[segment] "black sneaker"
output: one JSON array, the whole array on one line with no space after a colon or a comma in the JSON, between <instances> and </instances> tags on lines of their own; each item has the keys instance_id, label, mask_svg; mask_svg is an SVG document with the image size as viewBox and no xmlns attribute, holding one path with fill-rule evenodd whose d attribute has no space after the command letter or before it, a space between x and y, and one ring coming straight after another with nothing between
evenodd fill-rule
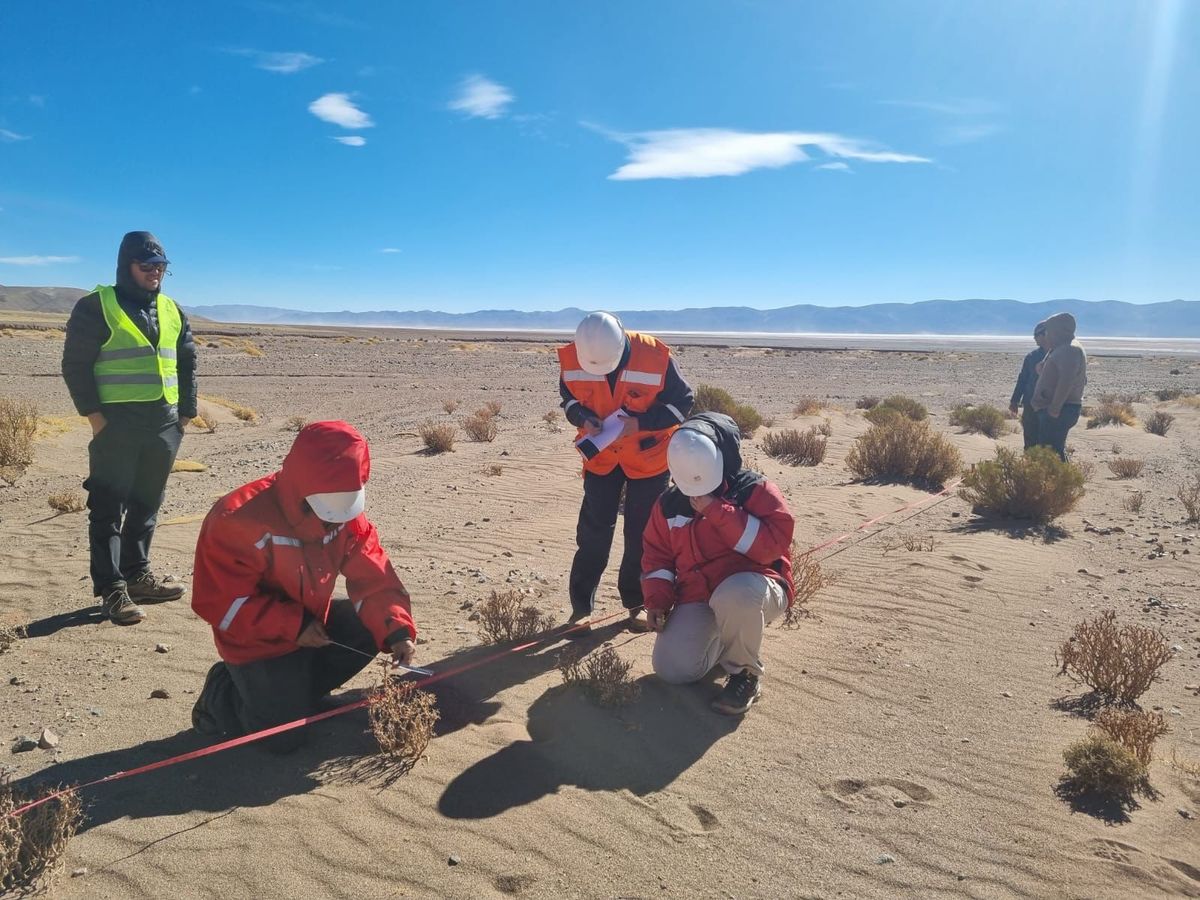
<instances>
[{"instance_id":1,"label":"black sneaker","mask_svg":"<svg viewBox=\"0 0 1200 900\"><path fill-rule=\"evenodd\" d=\"M200 734L212 736L220 735L222 731L218 722L209 709L209 702L218 682L229 677L225 662L217 662L212 666L207 674L203 687L193 708L191 716L193 729Z\"/></svg>"},{"instance_id":2,"label":"black sneaker","mask_svg":"<svg viewBox=\"0 0 1200 900\"><path fill-rule=\"evenodd\" d=\"M141 622L145 617L144 611L134 603L124 586L117 586L103 595L101 603L102 615L114 623L120 625L133 625Z\"/></svg>"},{"instance_id":3,"label":"black sneaker","mask_svg":"<svg viewBox=\"0 0 1200 900\"><path fill-rule=\"evenodd\" d=\"M185 591L184 586L170 579L160 579L152 572L148 570L128 581L128 594L132 600L147 602L163 602L176 600L182 597Z\"/></svg>"},{"instance_id":4,"label":"black sneaker","mask_svg":"<svg viewBox=\"0 0 1200 900\"><path fill-rule=\"evenodd\" d=\"M717 712L728 715L738 715L743 714L761 697L761 689L758 677L747 671L730 675L720 695L712 704L712 708Z\"/></svg>"}]
</instances>

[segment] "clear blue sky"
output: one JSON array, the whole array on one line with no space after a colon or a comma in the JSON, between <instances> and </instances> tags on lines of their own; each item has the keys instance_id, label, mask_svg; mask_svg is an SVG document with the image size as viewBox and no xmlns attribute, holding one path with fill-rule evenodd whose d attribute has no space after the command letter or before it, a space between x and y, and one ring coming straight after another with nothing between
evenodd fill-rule
<instances>
[{"instance_id":1,"label":"clear blue sky","mask_svg":"<svg viewBox=\"0 0 1200 900\"><path fill-rule=\"evenodd\" d=\"M126 229L156 231L174 262L166 290L186 305L252 303L310 309L675 308L690 305L842 304L975 297L1116 299L1137 302L1200 298L1200 5L1181 0L859 0L853 2L649 0L584 3L531 0L444 3L269 0L182 2L6 2L0 22L0 283L87 286L112 280L116 246Z\"/></svg>"}]
</instances>

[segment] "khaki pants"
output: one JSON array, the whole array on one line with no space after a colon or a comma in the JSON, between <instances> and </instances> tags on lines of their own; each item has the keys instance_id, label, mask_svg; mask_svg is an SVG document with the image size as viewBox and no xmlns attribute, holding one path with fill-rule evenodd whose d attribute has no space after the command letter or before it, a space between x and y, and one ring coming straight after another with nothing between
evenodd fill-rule
<instances>
[{"instance_id":1,"label":"khaki pants","mask_svg":"<svg viewBox=\"0 0 1200 900\"><path fill-rule=\"evenodd\" d=\"M718 585L707 604L699 602L680 604L670 612L665 629L657 636L652 656L654 672L667 683L681 684L701 680L718 661L731 675L747 669L760 678L764 671L760 655L764 627L784 613L787 607L786 593L781 582L757 573L743 572L728 577Z\"/></svg>"}]
</instances>

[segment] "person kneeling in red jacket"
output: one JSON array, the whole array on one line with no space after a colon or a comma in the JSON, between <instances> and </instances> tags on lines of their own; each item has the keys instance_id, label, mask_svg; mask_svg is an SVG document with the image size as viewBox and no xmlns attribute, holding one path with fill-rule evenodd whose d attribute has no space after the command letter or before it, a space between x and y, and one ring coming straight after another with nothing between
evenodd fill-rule
<instances>
[{"instance_id":1,"label":"person kneeling in red jacket","mask_svg":"<svg viewBox=\"0 0 1200 900\"><path fill-rule=\"evenodd\" d=\"M790 550L795 522L778 488L759 473L742 467L739 428L730 417L717 413L702 413L687 420L672 437L667 451L673 484L656 503L645 531L642 580L648 623L658 633L652 655L653 671L666 682L678 684L700 681L718 662L730 674L720 695L711 705L717 712L734 715L745 713L761 694L760 680L764 671L760 653L764 626L782 615L793 601Z\"/></svg>"},{"instance_id":2,"label":"person kneeling in red jacket","mask_svg":"<svg viewBox=\"0 0 1200 900\"><path fill-rule=\"evenodd\" d=\"M211 667L192 714L193 728L203 734L236 736L304 717L314 712L324 697L367 666L378 651L391 652L397 661L408 664L415 651L416 628L410 610L410 598L380 544L376 529L363 513L370 461L366 438L344 421L313 422L299 432L279 471L233 491L217 502L202 524L195 555L192 609L213 626L214 641L222 660ZM286 753L304 742L301 728L268 739L267 749ZM349 599L332 599L339 573L345 576Z\"/></svg>"}]
</instances>

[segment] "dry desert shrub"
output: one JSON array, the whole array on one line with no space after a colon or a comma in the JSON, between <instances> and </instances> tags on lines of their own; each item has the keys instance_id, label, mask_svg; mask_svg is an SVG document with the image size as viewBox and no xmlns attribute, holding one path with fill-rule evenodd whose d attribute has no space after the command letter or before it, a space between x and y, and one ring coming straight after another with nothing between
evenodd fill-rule
<instances>
[{"instance_id":1,"label":"dry desert shrub","mask_svg":"<svg viewBox=\"0 0 1200 900\"><path fill-rule=\"evenodd\" d=\"M1144 425L1145 430L1149 433L1160 436L1165 436L1170 429L1175 419L1173 415L1161 411L1157 411L1152 414L1145 420Z\"/></svg>"},{"instance_id":2,"label":"dry desert shrub","mask_svg":"<svg viewBox=\"0 0 1200 900\"><path fill-rule=\"evenodd\" d=\"M775 433L768 434L763 441L764 451L770 456L792 466L814 466L823 461L826 451L827 439L821 435L817 427L813 426L807 430L788 429Z\"/></svg>"},{"instance_id":3,"label":"dry desert shrub","mask_svg":"<svg viewBox=\"0 0 1200 900\"><path fill-rule=\"evenodd\" d=\"M176 459L173 464L171 470L172 473L199 473L207 470L207 466L201 462L185 459Z\"/></svg>"},{"instance_id":4,"label":"dry desert shrub","mask_svg":"<svg viewBox=\"0 0 1200 900\"><path fill-rule=\"evenodd\" d=\"M1128 801L1136 790L1145 790L1147 771L1133 753L1117 741L1097 735L1091 735L1068 746L1063 755L1069 774L1062 784L1068 793L1095 794L1111 797L1123 801Z\"/></svg>"},{"instance_id":5,"label":"dry desert shrub","mask_svg":"<svg viewBox=\"0 0 1200 900\"><path fill-rule=\"evenodd\" d=\"M259 417L257 411L250 407L235 402L222 397L206 396L204 398L231 411L236 419L249 423L253 423L257 422Z\"/></svg>"},{"instance_id":6,"label":"dry desert shrub","mask_svg":"<svg viewBox=\"0 0 1200 900\"><path fill-rule=\"evenodd\" d=\"M50 495L47 499L48 504L51 509L59 513L70 513L82 511L86 506L83 496L77 491L67 490Z\"/></svg>"},{"instance_id":7,"label":"dry desert shrub","mask_svg":"<svg viewBox=\"0 0 1200 900\"><path fill-rule=\"evenodd\" d=\"M820 562L812 551L800 551L794 542L791 549L792 568L792 578L795 589L793 601L785 613L782 625L785 629L799 627L801 620L812 616L808 604L820 591L834 583L834 576L823 571Z\"/></svg>"},{"instance_id":8,"label":"dry desert shrub","mask_svg":"<svg viewBox=\"0 0 1200 900\"><path fill-rule=\"evenodd\" d=\"M1172 748L1171 766L1178 771L1193 778L1200 779L1200 762L1178 756L1178 748Z\"/></svg>"},{"instance_id":9,"label":"dry desert shrub","mask_svg":"<svg viewBox=\"0 0 1200 900\"><path fill-rule=\"evenodd\" d=\"M419 689L413 682L399 679L390 674L388 661L384 661L380 680L371 693L368 711L369 724L381 751L397 763L402 773L410 771L423 755L433 734L434 727L439 718L435 697L430 693Z\"/></svg>"},{"instance_id":10,"label":"dry desert shrub","mask_svg":"<svg viewBox=\"0 0 1200 900\"><path fill-rule=\"evenodd\" d=\"M1177 388L1169 388L1153 391L1157 400L1163 402L1175 400L1184 395L1184 390Z\"/></svg>"},{"instance_id":11,"label":"dry desert shrub","mask_svg":"<svg viewBox=\"0 0 1200 900\"><path fill-rule=\"evenodd\" d=\"M881 402L881 398L869 395L862 397L855 402L855 409L868 410L873 408Z\"/></svg>"},{"instance_id":12,"label":"dry desert shrub","mask_svg":"<svg viewBox=\"0 0 1200 900\"><path fill-rule=\"evenodd\" d=\"M625 706L635 701L640 694L640 686L630 678L631 663L622 660L612 647L606 647L584 658L582 650L570 649L562 653L559 659L558 668L565 684L578 686L589 699L601 706L611 708Z\"/></svg>"},{"instance_id":13,"label":"dry desert shrub","mask_svg":"<svg viewBox=\"0 0 1200 900\"><path fill-rule=\"evenodd\" d=\"M1140 459L1129 457L1119 457L1107 461L1107 465L1112 473L1120 479L1125 479L1137 477L1142 471L1144 467L1144 461Z\"/></svg>"},{"instance_id":14,"label":"dry desert shrub","mask_svg":"<svg viewBox=\"0 0 1200 900\"><path fill-rule=\"evenodd\" d=\"M1124 499L1123 504L1124 509L1133 513L1140 513L1143 507L1145 495L1144 492L1135 492Z\"/></svg>"},{"instance_id":15,"label":"dry desert shrub","mask_svg":"<svg viewBox=\"0 0 1200 900\"><path fill-rule=\"evenodd\" d=\"M899 549L903 549L908 552L932 552L936 546L936 540L932 534L902 533L885 545L883 551L884 555Z\"/></svg>"},{"instance_id":16,"label":"dry desert shrub","mask_svg":"<svg viewBox=\"0 0 1200 900\"><path fill-rule=\"evenodd\" d=\"M526 640L543 633L554 626L554 620L529 603L528 598L519 591L511 590L500 592L493 590L488 599L477 607L481 636L486 643L497 643Z\"/></svg>"},{"instance_id":17,"label":"dry desert shrub","mask_svg":"<svg viewBox=\"0 0 1200 900\"><path fill-rule=\"evenodd\" d=\"M826 418L819 425L814 426L820 434L827 438L832 436L833 431L830 419Z\"/></svg>"},{"instance_id":18,"label":"dry desert shrub","mask_svg":"<svg viewBox=\"0 0 1200 900\"><path fill-rule=\"evenodd\" d=\"M456 399L447 399L442 402L442 407L445 413L449 415L454 413L460 405L460 401Z\"/></svg>"},{"instance_id":19,"label":"dry desert shrub","mask_svg":"<svg viewBox=\"0 0 1200 900\"><path fill-rule=\"evenodd\" d=\"M1186 523L1200 522L1200 473L1196 473L1184 480L1181 484L1176 495L1184 508Z\"/></svg>"},{"instance_id":20,"label":"dry desert shrub","mask_svg":"<svg viewBox=\"0 0 1200 900\"><path fill-rule=\"evenodd\" d=\"M777 421L774 416L767 416L763 418L762 426L769 429L774 427Z\"/></svg>"},{"instance_id":21,"label":"dry desert shrub","mask_svg":"<svg viewBox=\"0 0 1200 900\"><path fill-rule=\"evenodd\" d=\"M914 421L922 421L928 417L928 412L925 406L918 401L905 395L897 394L888 397L875 406L874 410L881 408L891 409Z\"/></svg>"},{"instance_id":22,"label":"dry desert shrub","mask_svg":"<svg viewBox=\"0 0 1200 900\"><path fill-rule=\"evenodd\" d=\"M967 433L981 433L992 438L997 438L1006 428L1006 418L1004 412L996 407L987 404L979 405L960 404L951 410L949 420L950 425L960 427Z\"/></svg>"},{"instance_id":23,"label":"dry desert shrub","mask_svg":"<svg viewBox=\"0 0 1200 900\"><path fill-rule=\"evenodd\" d=\"M308 422L304 416L294 415L288 418L283 426L283 430L291 432L298 432L307 426Z\"/></svg>"},{"instance_id":24,"label":"dry desert shrub","mask_svg":"<svg viewBox=\"0 0 1200 900\"><path fill-rule=\"evenodd\" d=\"M18 816L11 816L12 812L36 798L3 784L0 788L0 893L29 894L44 885L82 821L82 807L77 794L71 790Z\"/></svg>"},{"instance_id":25,"label":"dry desert shrub","mask_svg":"<svg viewBox=\"0 0 1200 900\"><path fill-rule=\"evenodd\" d=\"M814 415L820 412L824 405L821 401L813 397L802 397L797 402L793 409L793 415L798 417Z\"/></svg>"},{"instance_id":26,"label":"dry desert shrub","mask_svg":"<svg viewBox=\"0 0 1200 900\"><path fill-rule=\"evenodd\" d=\"M1047 522L1072 510L1084 494L1084 475L1076 466L1063 461L1049 447L1037 446L1022 454L1006 447L998 447L994 460L980 462L964 476L959 496L971 504L976 512L1011 518Z\"/></svg>"},{"instance_id":27,"label":"dry desert shrub","mask_svg":"<svg viewBox=\"0 0 1200 900\"><path fill-rule=\"evenodd\" d=\"M500 415L502 408L502 402L497 400L491 400L486 402L484 408L490 416L495 417Z\"/></svg>"},{"instance_id":28,"label":"dry desert shrub","mask_svg":"<svg viewBox=\"0 0 1200 900\"><path fill-rule=\"evenodd\" d=\"M491 464L484 468L484 474L491 477L496 477L502 475L503 471L503 466L499 464Z\"/></svg>"},{"instance_id":29,"label":"dry desert shrub","mask_svg":"<svg viewBox=\"0 0 1200 900\"><path fill-rule=\"evenodd\" d=\"M192 426L206 433L212 434L216 432L218 427L218 423L210 407L200 403L197 414L191 421Z\"/></svg>"},{"instance_id":30,"label":"dry desert shrub","mask_svg":"<svg viewBox=\"0 0 1200 900\"><path fill-rule=\"evenodd\" d=\"M1193 408L1200 408L1200 393L1196 394L1183 395L1177 398L1180 403Z\"/></svg>"},{"instance_id":31,"label":"dry desert shrub","mask_svg":"<svg viewBox=\"0 0 1200 900\"><path fill-rule=\"evenodd\" d=\"M945 436L932 430L926 422L918 422L901 415L881 424L873 425L866 433L858 437L846 457L846 466L859 478L908 481L933 485L941 485L958 473L962 468L961 455Z\"/></svg>"},{"instance_id":32,"label":"dry desert shrub","mask_svg":"<svg viewBox=\"0 0 1200 900\"><path fill-rule=\"evenodd\" d=\"M750 437L764 423L761 414L753 407L747 404L737 402L727 391L710 385L700 384L696 390L693 413L716 412L730 416L738 426L743 437Z\"/></svg>"},{"instance_id":33,"label":"dry desert shrub","mask_svg":"<svg viewBox=\"0 0 1200 900\"><path fill-rule=\"evenodd\" d=\"M458 430L452 425L448 424L423 423L418 430L424 446L430 455L452 451Z\"/></svg>"},{"instance_id":34,"label":"dry desert shrub","mask_svg":"<svg viewBox=\"0 0 1200 900\"><path fill-rule=\"evenodd\" d=\"M25 632L23 626L13 626L4 624L0 624L0 653L6 652L18 643L17 642L25 637Z\"/></svg>"},{"instance_id":35,"label":"dry desert shrub","mask_svg":"<svg viewBox=\"0 0 1200 900\"><path fill-rule=\"evenodd\" d=\"M477 442L493 442L498 434L498 428L493 416L486 407L467 417L462 422L462 427L471 439Z\"/></svg>"},{"instance_id":36,"label":"dry desert shrub","mask_svg":"<svg viewBox=\"0 0 1200 900\"><path fill-rule=\"evenodd\" d=\"M1102 397L1085 426L1090 429L1110 425L1123 425L1132 426L1137 424L1137 418L1130 402L1116 397L1107 396Z\"/></svg>"},{"instance_id":37,"label":"dry desert shrub","mask_svg":"<svg viewBox=\"0 0 1200 900\"><path fill-rule=\"evenodd\" d=\"M1060 672L1085 685L1110 702L1133 704L1158 678L1158 672L1171 656L1169 645L1160 631L1136 625L1117 625L1115 610L1107 610L1096 618L1079 623L1070 638L1061 645L1056 655L1056 661L1060 666Z\"/></svg>"},{"instance_id":38,"label":"dry desert shrub","mask_svg":"<svg viewBox=\"0 0 1200 900\"><path fill-rule=\"evenodd\" d=\"M0 467L23 468L33 463L33 440L37 430L38 418L38 410L35 404L30 401L18 400L0 397Z\"/></svg>"},{"instance_id":39,"label":"dry desert shrub","mask_svg":"<svg viewBox=\"0 0 1200 900\"><path fill-rule=\"evenodd\" d=\"M1134 710L1123 710L1108 706L1098 714L1093 723L1104 736L1119 743L1134 755L1143 767L1148 767L1152 761L1153 747L1157 739L1170 731L1162 713Z\"/></svg>"}]
</instances>

